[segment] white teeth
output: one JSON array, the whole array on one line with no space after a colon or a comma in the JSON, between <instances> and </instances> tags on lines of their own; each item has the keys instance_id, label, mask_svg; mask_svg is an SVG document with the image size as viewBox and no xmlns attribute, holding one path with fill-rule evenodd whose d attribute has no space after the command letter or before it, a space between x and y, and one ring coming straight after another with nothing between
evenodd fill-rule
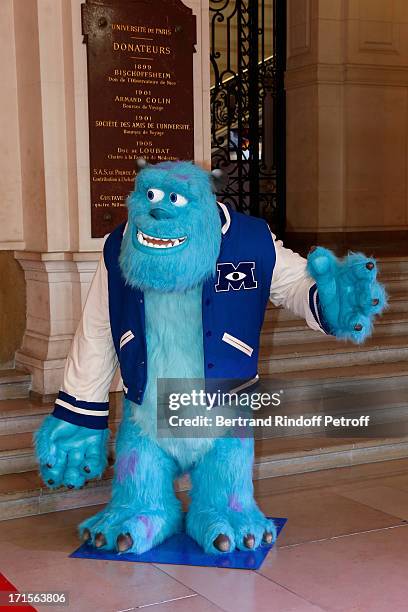
<instances>
[{"instance_id":1,"label":"white teeth","mask_svg":"<svg viewBox=\"0 0 408 612\"><path fill-rule=\"evenodd\" d=\"M138 230L137 235L137 239L139 243L145 246L152 248L171 248L175 246L178 246L184 242L186 238L184 237L178 239L174 239L158 238L150 236ZM155 241L159 240L159 243L155 242Z\"/></svg>"}]
</instances>

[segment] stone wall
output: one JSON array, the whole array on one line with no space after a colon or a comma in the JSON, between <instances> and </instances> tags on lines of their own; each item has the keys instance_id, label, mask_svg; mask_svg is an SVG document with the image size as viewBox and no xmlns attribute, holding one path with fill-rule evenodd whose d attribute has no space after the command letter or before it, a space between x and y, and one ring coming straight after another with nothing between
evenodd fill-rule
<instances>
[{"instance_id":1,"label":"stone wall","mask_svg":"<svg viewBox=\"0 0 408 612\"><path fill-rule=\"evenodd\" d=\"M16 350L20 347L25 329L26 297L26 289L24 279L24 274L21 268L14 258L13 252L7 251L0 251L0 369L12 367L14 363L14 358Z\"/></svg>"},{"instance_id":2,"label":"stone wall","mask_svg":"<svg viewBox=\"0 0 408 612\"><path fill-rule=\"evenodd\" d=\"M382 232L386 241L392 240L392 232L401 237L408 229L408 5L405 0L288 0L288 59L286 80L287 92L287 214L289 231L315 234L346 233L359 235L375 232L379 242Z\"/></svg>"}]
</instances>

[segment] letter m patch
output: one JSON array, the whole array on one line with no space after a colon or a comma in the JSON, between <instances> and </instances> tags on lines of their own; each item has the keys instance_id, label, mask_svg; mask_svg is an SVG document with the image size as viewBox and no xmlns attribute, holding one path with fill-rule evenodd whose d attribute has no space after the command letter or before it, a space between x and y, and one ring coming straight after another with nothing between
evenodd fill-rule
<instances>
[{"instance_id":1,"label":"letter m patch","mask_svg":"<svg viewBox=\"0 0 408 612\"><path fill-rule=\"evenodd\" d=\"M236 265L229 263L218 263L217 266L218 278L215 287L216 292L227 291L231 289L236 291L242 289L250 290L251 289L256 289L258 284L254 276L255 266L255 262L241 262Z\"/></svg>"}]
</instances>

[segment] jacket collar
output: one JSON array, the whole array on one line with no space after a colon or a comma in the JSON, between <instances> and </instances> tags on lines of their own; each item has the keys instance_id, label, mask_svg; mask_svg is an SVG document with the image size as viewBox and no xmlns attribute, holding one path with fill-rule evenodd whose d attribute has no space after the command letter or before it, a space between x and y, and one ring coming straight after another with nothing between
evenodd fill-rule
<instances>
[{"instance_id":1,"label":"jacket collar","mask_svg":"<svg viewBox=\"0 0 408 612\"><path fill-rule=\"evenodd\" d=\"M231 222L231 218L230 213L227 206L224 203L217 201L217 204L219 207L220 216L222 221L222 233L224 236L227 232L230 226Z\"/></svg>"}]
</instances>

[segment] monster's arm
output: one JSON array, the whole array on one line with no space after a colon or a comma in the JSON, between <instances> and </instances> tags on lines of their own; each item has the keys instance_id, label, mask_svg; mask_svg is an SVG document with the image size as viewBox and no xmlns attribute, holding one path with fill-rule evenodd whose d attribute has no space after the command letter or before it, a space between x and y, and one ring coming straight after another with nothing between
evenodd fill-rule
<instances>
[{"instance_id":1,"label":"monster's arm","mask_svg":"<svg viewBox=\"0 0 408 612\"><path fill-rule=\"evenodd\" d=\"M51 487L56 487L62 484L72 487L81 487L86 479L93 478L101 475L107 464L107 445L109 434L107 427L109 404L109 390L117 365L117 361L109 321L107 274L104 261L102 256L90 288L82 316L67 359L64 374L63 384L56 401L53 414L47 417L35 436L36 450L43 480Z\"/></svg>"},{"instance_id":2,"label":"monster's arm","mask_svg":"<svg viewBox=\"0 0 408 612\"><path fill-rule=\"evenodd\" d=\"M321 247L315 248L309 255L307 260L285 247L273 235L276 257L276 262L272 279L270 298L275 305L285 307L305 319L309 327L337 337L341 339L349 339L357 343L363 342L371 333L374 316L381 313L386 305L386 293L384 288L376 279L377 270L375 260L360 254L351 254L339 261L332 252Z\"/></svg>"},{"instance_id":3,"label":"monster's arm","mask_svg":"<svg viewBox=\"0 0 408 612\"><path fill-rule=\"evenodd\" d=\"M322 332L329 333L320 318L317 299L317 288L315 280L311 277L307 270L307 261L298 254L289 249L285 248L280 240L276 240L273 235L276 259L271 285L270 299L275 306L282 306L300 317L304 318L309 327Z\"/></svg>"}]
</instances>

